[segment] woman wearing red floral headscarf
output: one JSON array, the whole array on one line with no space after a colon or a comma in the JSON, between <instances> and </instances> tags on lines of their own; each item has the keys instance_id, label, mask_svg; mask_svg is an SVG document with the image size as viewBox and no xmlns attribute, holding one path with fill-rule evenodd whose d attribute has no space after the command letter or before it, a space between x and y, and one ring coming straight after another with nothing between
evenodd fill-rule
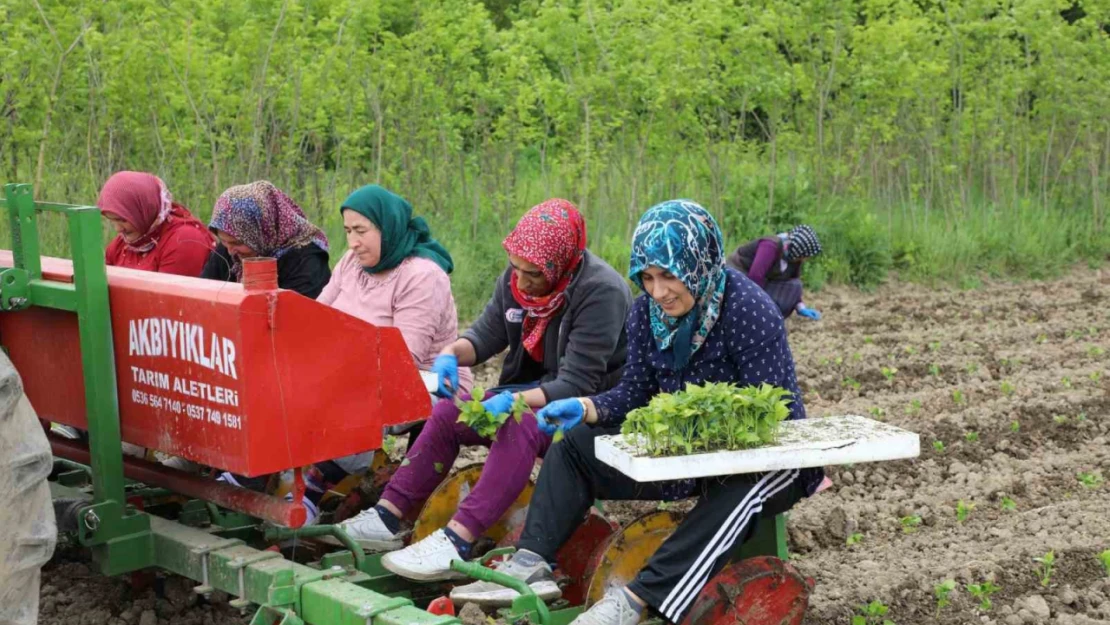
<instances>
[{"instance_id":1,"label":"woman wearing red floral headscarf","mask_svg":"<svg viewBox=\"0 0 1110 625\"><path fill-rule=\"evenodd\" d=\"M175 202L162 180L149 173L122 171L113 175L102 188L97 204L104 218L110 222L118 234L109 244L105 256L108 265L158 272L198 277L215 245L215 239L207 230L184 206Z\"/></svg>"},{"instance_id":2,"label":"woman wearing red floral headscarf","mask_svg":"<svg viewBox=\"0 0 1110 625\"><path fill-rule=\"evenodd\" d=\"M398 575L418 580L440 580L455 577L449 566L451 559L466 558L474 541L499 520L528 483L534 460L544 455L553 440L538 430L534 416L526 413L519 423L507 416L518 395L534 410L558 399L581 396L583 389L606 389L618 382L626 354L624 324L632 299L628 285L616 271L586 249L586 224L574 205L565 200L551 199L529 210L503 242L509 265L499 279L483 313L465 333L438 356L432 368L439 380L438 395L451 399L459 387L458 368L484 363L508 348L497 388L491 390L483 403L487 411L504 419L494 439L485 438L458 421L459 411L450 399L437 402L425 427L375 507L342 524L349 535L364 542L400 544L400 519L426 499L447 475L462 445L482 445L491 448L481 477L447 526L402 550L385 555L382 565Z\"/></svg>"}]
</instances>

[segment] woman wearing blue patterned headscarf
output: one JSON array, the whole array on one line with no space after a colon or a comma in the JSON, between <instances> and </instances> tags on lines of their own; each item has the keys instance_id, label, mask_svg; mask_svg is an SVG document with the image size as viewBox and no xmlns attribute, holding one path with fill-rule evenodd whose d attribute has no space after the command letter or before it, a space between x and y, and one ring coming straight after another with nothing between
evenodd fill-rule
<instances>
[{"instance_id":1,"label":"woman wearing blue patterned headscarf","mask_svg":"<svg viewBox=\"0 0 1110 625\"><path fill-rule=\"evenodd\" d=\"M754 526L814 492L824 475L821 469L789 470L702 479L638 483L597 460L593 439L618 432L627 412L646 405L656 394L680 391L688 384L723 382L741 386L771 384L792 392L791 419L806 416L782 317L770 297L743 274L724 265L721 231L707 210L690 200L672 200L652 207L642 217L633 236L629 276L644 292L634 303L627 322L628 356L619 385L608 391L586 398L563 399L550 403L537 414L541 429L550 434L564 430L565 438L551 447L545 458L515 555L498 570L527 582L538 593L553 589L550 565L562 545L585 515L595 498L614 500L699 498L698 503L627 587L614 589L575 620L571 625L634 625L649 605L669 622L682 622L703 586L723 566L737 539L750 535ZM452 590L453 601L507 605L516 593L485 581Z\"/></svg>"}]
</instances>

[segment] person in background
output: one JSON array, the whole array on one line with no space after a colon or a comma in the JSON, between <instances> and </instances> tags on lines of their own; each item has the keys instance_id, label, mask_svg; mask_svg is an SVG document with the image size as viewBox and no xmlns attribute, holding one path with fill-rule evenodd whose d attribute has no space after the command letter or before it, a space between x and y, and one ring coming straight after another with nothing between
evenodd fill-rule
<instances>
[{"instance_id":1,"label":"person in background","mask_svg":"<svg viewBox=\"0 0 1110 625\"><path fill-rule=\"evenodd\" d=\"M340 208L349 249L339 261L317 301L377 326L395 327L399 329L417 367L423 371L430 371L436 356L458 338L457 313L449 276L454 267L450 254L432 235L424 219L412 216L412 207L406 200L378 185L366 185L350 194ZM365 452L317 464L309 470L306 481L309 516L316 516L315 506L325 492L350 474L357 474L369 466L373 452ZM471 370L463 366L458 371L460 392L468 392L472 382Z\"/></svg>"},{"instance_id":2,"label":"person in background","mask_svg":"<svg viewBox=\"0 0 1110 625\"><path fill-rule=\"evenodd\" d=\"M789 232L751 241L737 248L727 259L728 266L744 273L769 294L785 318L797 311L799 315L814 320L821 319L821 312L806 306L802 299L803 286L801 278L802 264L805 260L820 255L822 248L816 233L809 225L798 225Z\"/></svg>"},{"instance_id":3,"label":"person in background","mask_svg":"<svg viewBox=\"0 0 1110 625\"><path fill-rule=\"evenodd\" d=\"M537 413L541 429L550 434L562 429L567 435L546 456L514 556L500 565L498 570L525 582L544 600L556 599L561 593L553 578L550 564L595 500L671 500L697 496L697 504L627 586L610 588L603 599L577 617L571 625L636 625L648 606L670 623L681 623L702 587L724 566L733 547L760 523L815 492L824 474L821 468L643 483L637 482L596 459L594 442L598 436L617 434L628 412L648 404L655 395L680 391L688 384L733 383L741 386L770 384L791 392L790 419L806 418L783 320L769 296L744 275L724 266L722 236L712 216L696 202L674 199L651 208L643 215L633 236L629 276L644 292L634 303L627 321L628 359L619 386L586 398L568 398L550 403ZM456 604L509 605L518 592L487 581L454 588L450 596Z\"/></svg>"},{"instance_id":4,"label":"person in background","mask_svg":"<svg viewBox=\"0 0 1110 625\"><path fill-rule=\"evenodd\" d=\"M460 339L444 348L431 367L438 377L438 395L453 397L461 386L460 368L485 362L508 348L497 387L486 394L485 410L506 419L494 440L484 438L458 420L460 411L449 398L437 403L428 422L376 505L342 524L349 536L361 541L400 545L400 520L426 498L447 477L462 445L483 445L491 448L480 478L448 524L421 541L383 556L382 565L399 576L424 581L444 580L460 577L449 568L451 560L467 558L474 542L505 513L527 484L536 458L545 456L553 439L539 430L534 415L526 412L519 423L507 415L518 395L534 410L560 399L598 392L616 384L625 359L626 341L623 322L631 302L630 288L615 270L587 250L586 225L576 207L566 200L552 199L530 209L503 242L510 265L497 281L483 313Z\"/></svg>"},{"instance_id":5,"label":"person in background","mask_svg":"<svg viewBox=\"0 0 1110 625\"><path fill-rule=\"evenodd\" d=\"M258 181L229 188L216 201L209 227L219 240L219 244L203 269L201 277L214 280L239 282L242 278L242 258L273 257L277 259L278 283L280 288L291 290L314 299L320 294L330 278L328 243L325 233L307 220L301 208L283 192L267 181Z\"/></svg>"},{"instance_id":6,"label":"person in background","mask_svg":"<svg viewBox=\"0 0 1110 625\"><path fill-rule=\"evenodd\" d=\"M181 204L174 202L171 194L161 179L149 173L129 171L121 171L110 177L101 189L97 203L102 215L118 232L106 248L105 261L107 265L194 277L199 277L215 245L213 237L197 219Z\"/></svg>"}]
</instances>

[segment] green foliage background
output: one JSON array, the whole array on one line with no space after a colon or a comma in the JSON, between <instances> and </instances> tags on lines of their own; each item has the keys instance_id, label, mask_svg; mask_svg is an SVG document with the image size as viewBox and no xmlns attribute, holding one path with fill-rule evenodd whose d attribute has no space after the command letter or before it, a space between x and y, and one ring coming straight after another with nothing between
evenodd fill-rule
<instances>
[{"instance_id":1,"label":"green foliage background","mask_svg":"<svg viewBox=\"0 0 1110 625\"><path fill-rule=\"evenodd\" d=\"M146 169L164 177L178 199L206 218L217 195L227 186L265 177L286 190L344 247L337 207L349 190L377 181L409 198L457 258L454 286L463 316L476 313L503 261L498 243L520 213L548 196L562 196L577 202L589 219L591 247L622 269L626 264L628 234L642 210L673 196L695 198L717 215L731 244L805 220L819 227L829 253L808 271L811 287L829 280L873 286L893 267L914 280L945 279L970 287L982 275L1048 276L1078 260L1096 261L1107 256L1106 199L1110 186L1110 3L1100 0L267 0L0 0L0 180L35 182L40 199L91 204L103 179L119 169ZM64 229L47 227L47 252L65 254Z\"/></svg>"}]
</instances>

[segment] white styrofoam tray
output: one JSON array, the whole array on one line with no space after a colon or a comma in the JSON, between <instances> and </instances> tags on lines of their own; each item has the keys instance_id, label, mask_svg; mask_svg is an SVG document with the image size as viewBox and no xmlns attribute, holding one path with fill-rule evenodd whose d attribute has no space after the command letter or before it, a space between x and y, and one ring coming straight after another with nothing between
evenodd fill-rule
<instances>
[{"instance_id":1,"label":"white styrofoam tray","mask_svg":"<svg viewBox=\"0 0 1110 625\"><path fill-rule=\"evenodd\" d=\"M599 437L595 441L595 452L599 460L638 481L645 482L845 464L912 458L920 455L920 443L918 434L875 420L856 415L847 415L787 421L782 422L777 444L747 450L706 452L689 455L652 458L621 435Z\"/></svg>"}]
</instances>

